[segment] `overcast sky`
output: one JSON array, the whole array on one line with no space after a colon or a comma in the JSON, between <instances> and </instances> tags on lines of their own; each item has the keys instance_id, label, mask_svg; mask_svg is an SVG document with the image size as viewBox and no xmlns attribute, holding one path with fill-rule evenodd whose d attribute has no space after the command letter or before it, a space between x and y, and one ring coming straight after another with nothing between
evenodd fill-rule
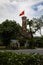
<instances>
[{"instance_id":1,"label":"overcast sky","mask_svg":"<svg viewBox=\"0 0 43 65\"><path fill-rule=\"evenodd\" d=\"M22 22L21 21L21 17L19 16L20 12L24 10L25 12L25 16L27 16L27 18L32 19L34 17L41 17L39 16L43 15L43 0L0 0L0 23L7 19L14 20L16 20L18 24L19 22L20 26Z\"/></svg>"}]
</instances>

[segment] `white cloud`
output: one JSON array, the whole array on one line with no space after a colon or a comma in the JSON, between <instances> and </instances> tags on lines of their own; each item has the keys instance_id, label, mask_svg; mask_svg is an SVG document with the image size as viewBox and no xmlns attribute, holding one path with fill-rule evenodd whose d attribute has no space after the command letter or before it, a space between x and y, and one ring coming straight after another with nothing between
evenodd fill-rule
<instances>
[{"instance_id":1,"label":"white cloud","mask_svg":"<svg viewBox=\"0 0 43 65\"><path fill-rule=\"evenodd\" d=\"M8 0L0 0L0 4L7 3L10 1Z\"/></svg>"},{"instance_id":2,"label":"white cloud","mask_svg":"<svg viewBox=\"0 0 43 65\"><path fill-rule=\"evenodd\" d=\"M43 0L0 0L0 21L1 21L7 18L10 19L15 19L18 23L22 24L18 21L20 20L21 22L21 17L19 17L20 12L23 10L25 10L25 14L29 19L30 17L30 19L34 17L36 13L31 7L31 6L40 2L43 1Z\"/></svg>"},{"instance_id":3,"label":"white cloud","mask_svg":"<svg viewBox=\"0 0 43 65\"><path fill-rule=\"evenodd\" d=\"M39 5L38 7L38 11L39 11L43 10L43 5Z\"/></svg>"}]
</instances>

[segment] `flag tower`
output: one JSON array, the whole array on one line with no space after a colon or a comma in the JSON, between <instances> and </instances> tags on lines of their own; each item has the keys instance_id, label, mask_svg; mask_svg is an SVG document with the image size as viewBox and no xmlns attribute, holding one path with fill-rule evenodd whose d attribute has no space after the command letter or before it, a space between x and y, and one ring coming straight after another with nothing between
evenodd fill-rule
<instances>
[{"instance_id":1,"label":"flag tower","mask_svg":"<svg viewBox=\"0 0 43 65\"><path fill-rule=\"evenodd\" d=\"M27 32L27 17L23 15L26 13L23 11L22 11L19 16L23 17L22 18L22 33L21 34L27 38L30 38L31 40L31 33L29 32Z\"/></svg>"},{"instance_id":2,"label":"flag tower","mask_svg":"<svg viewBox=\"0 0 43 65\"><path fill-rule=\"evenodd\" d=\"M22 16L22 30L25 31L26 31L27 23L26 25L26 21L27 19L25 15L24 17L25 11L22 11L19 16Z\"/></svg>"}]
</instances>

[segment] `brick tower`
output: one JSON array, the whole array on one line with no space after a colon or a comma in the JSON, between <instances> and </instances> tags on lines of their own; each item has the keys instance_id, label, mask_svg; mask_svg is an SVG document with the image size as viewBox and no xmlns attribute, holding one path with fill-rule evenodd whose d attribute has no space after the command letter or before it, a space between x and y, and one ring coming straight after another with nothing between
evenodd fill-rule
<instances>
[{"instance_id":1,"label":"brick tower","mask_svg":"<svg viewBox=\"0 0 43 65\"><path fill-rule=\"evenodd\" d=\"M22 30L25 31L26 31L27 27L26 20L27 20L26 16L23 16L22 19Z\"/></svg>"},{"instance_id":2,"label":"brick tower","mask_svg":"<svg viewBox=\"0 0 43 65\"><path fill-rule=\"evenodd\" d=\"M27 18L28 17L24 16L22 18L22 35L27 38L31 38L31 33L29 32L27 32Z\"/></svg>"}]
</instances>

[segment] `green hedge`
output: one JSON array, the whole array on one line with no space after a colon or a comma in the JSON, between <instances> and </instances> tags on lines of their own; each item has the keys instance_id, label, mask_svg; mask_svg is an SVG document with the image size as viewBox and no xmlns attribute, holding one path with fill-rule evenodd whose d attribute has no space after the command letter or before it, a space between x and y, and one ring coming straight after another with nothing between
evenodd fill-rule
<instances>
[{"instance_id":1,"label":"green hedge","mask_svg":"<svg viewBox=\"0 0 43 65\"><path fill-rule=\"evenodd\" d=\"M38 53L33 53L26 55L27 54L18 53L18 54L11 52L0 52L0 65L43 65L43 55L39 55Z\"/></svg>"}]
</instances>

